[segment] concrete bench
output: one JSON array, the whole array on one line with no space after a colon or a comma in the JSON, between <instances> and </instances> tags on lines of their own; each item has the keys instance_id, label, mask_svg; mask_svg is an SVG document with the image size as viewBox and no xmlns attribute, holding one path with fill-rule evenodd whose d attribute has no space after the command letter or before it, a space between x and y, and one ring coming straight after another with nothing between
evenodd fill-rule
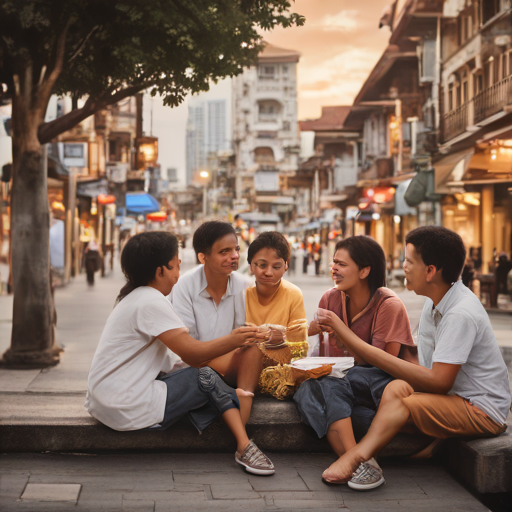
<instances>
[{"instance_id":1,"label":"concrete bench","mask_svg":"<svg viewBox=\"0 0 512 512\"><path fill-rule=\"evenodd\" d=\"M21 394L3 394L0 415L0 452L61 452L84 453L152 451L165 452L234 452L236 448L234 440L221 420L215 422L200 436L186 417L165 431L153 431L117 432L101 424L89 416L83 407L84 396ZM442 450L447 467L479 493L512 492L512 436L505 434L497 438L468 441L459 439L449 440ZM310 427L302 423L294 404L288 401L282 402L266 396L258 396L247 429L250 437L265 451L315 453L332 451L325 439L319 439ZM416 435L398 434L380 454L380 458L409 456L416 453L429 444L430 437Z\"/></svg>"}]
</instances>

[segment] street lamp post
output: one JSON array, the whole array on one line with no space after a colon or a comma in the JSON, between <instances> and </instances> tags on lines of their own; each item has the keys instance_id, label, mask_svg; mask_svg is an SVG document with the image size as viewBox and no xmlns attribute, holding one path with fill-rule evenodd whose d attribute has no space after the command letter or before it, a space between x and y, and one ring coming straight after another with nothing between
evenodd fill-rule
<instances>
[{"instance_id":1,"label":"street lamp post","mask_svg":"<svg viewBox=\"0 0 512 512\"><path fill-rule=\"evenodd\" d=\"M203 184L203 217L206 217L207 213L207 183L208 185L207 179L209 178L209 174L208 171L204 170L199 173L200 177L204 179L205 180Z\"/></svg>"}]
</instances>

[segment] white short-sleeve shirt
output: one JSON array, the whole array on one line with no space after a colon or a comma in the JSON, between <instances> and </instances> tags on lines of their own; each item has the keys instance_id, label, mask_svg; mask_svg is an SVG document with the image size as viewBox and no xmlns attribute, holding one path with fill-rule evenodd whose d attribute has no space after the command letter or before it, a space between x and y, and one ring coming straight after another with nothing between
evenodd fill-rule
<instances>
[{"instance_id":1,"label":"white short-sleeve shirt","mask_svg":"<svg viewBox=\"0 0 512 512\"><path fill-rule=\"evenodd\" d=\"M420 365L431 369L434 362L461 365L453 386L449 393L457 395L468 400L500 424L505 424L511 401L508 373L491 325L487 313L478 298L459 280L454 284L435 308L430 298L425 302L420 321L418 335L418 352Z\"/></svg>"},{"instance_id":2,"label":"white short-sleeve shirt","mask_svg":"<svg viewBox=\"0 0 512 512\"><path fill-rule=\"evenodd\" d=\"M135 289L129 294L114 308L107 321L91 364L85 407L93 417L115 430L135 430L153 426L163 420L167 394L166 383L156 380L160 372L169 372L180 367L180 358L166 347L160 340L154 338L167 331L185 327L168 300L162 293L151 287L144 286Z\"/></svg>"}]
</instances>

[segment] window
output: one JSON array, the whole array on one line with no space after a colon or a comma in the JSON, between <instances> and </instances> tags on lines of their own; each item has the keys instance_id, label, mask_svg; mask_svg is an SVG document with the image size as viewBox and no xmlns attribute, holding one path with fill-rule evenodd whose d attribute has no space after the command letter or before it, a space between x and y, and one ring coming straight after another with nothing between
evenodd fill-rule
<instances>
[{"instance_id":1,"label":"window","mask_svg":"<svg viewBox=\"0 0 512 512\"><path fill-rule=\"evenodd\" d=\"M258 69L258 75L260 79L272 79L276 78L276 70L275 66L271 66L261 65Z\"/></svg>"},{"instance_id":2,"label":"window","mask_svg":"<svg viewBox=\"0 0 512 512\"><path fill-rule=\"evenodd\" d=\"M465 104L468 100L468 96L469 92L468 87L468 76L466 71L463 71L462 75L462 79L461 100L461 104Z\"/></svg>"},{"instance_id":3,"label":"window","mask_svg":"<svg viewBox=\"0 0 512 512\"><path fill-rule=\"evenodd\" d=\"M500 0L481 0L482 18L482 23L484 24L500 12Z\"/></svg>"},{"instance_id":4,"label":"window","mask_svg":"<svg viewBox=\"0 0 512 512\"><path fill-rule=\"evenodd\" d=\"M449 84L448 95L448 110L450 113L453 109L454 111L454 104L453 100L454 96L453 91L453 83L451 83Z\"/></svg>"},{"instance_id":5,"label":"window","mask_svg":"<svg viewBox=\"0 0 512 512\"><path fill-rule=\"evenodd\" d=\"M288 121L284 121L283 124L283 130L286 131L290 131L290 122Z\"/></svg>"},{"instance_id":6,"label":"window","mask_svg":"<svg viewBox=\"0 0 512 512\"><path fill-rule=\"evenodd\" d=\"M492 56L484 65L484 69L485 81L486 87L491 87L494 83L494 60Z\"/></svg>"},{"instance_id":7,"label":"window","mask_svg":"<svg viewBox=\"0 0 512 512\"><path fill-rule=\"evenodd\" d=\"M474 96L475 96L483 90L483 76L480 70L473 74L473 92Z\"/></svg>"}]
</instances>

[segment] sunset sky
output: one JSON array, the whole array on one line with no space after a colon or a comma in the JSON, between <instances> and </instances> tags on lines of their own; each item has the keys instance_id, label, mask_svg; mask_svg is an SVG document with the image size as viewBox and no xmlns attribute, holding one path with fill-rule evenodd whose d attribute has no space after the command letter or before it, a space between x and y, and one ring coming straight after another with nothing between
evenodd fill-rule
<instances>
[{"instance_id":1,"label":"sunset sky","mask_svg":"<svg viewBox=\"0 0 512 512\"><path fill-rule=\"evenodd\" d=\"M296 0L292 10L306 16L305 26L278 30L264 34L265 40L274 45L301 52L301 57L298 66L298 101L299 119L320 118L322 106L337 105L350 105L387 45L390 35L389 27L378 28L382 11L393 0ZM176 167L182 180L185 175L185 132L188 108L188 101L176 108L160 108L160 99L145 100L144 129L148 135L151 131L160 139L159 160L162 168ZM152 117L152 131L147 125ZM149 113L153 103L153 114Z\"/></svg>"},{"instance_id":2,"label":"sunset sky","mask_svg":"<svg viewBox=\"0 0 512 512\"><path fill-rule=\"evenodd\" d=\"M321 105L346 105L351 103L386 46L390 36L389 27L377 28L383 10L392 0L296 0L293 10L305 16L306 20L305 26L277 30L264 36L266 40L275 45L299 51L302 55L298 67L299 119L320 117Z\"/></svg>"}]
</instances>

